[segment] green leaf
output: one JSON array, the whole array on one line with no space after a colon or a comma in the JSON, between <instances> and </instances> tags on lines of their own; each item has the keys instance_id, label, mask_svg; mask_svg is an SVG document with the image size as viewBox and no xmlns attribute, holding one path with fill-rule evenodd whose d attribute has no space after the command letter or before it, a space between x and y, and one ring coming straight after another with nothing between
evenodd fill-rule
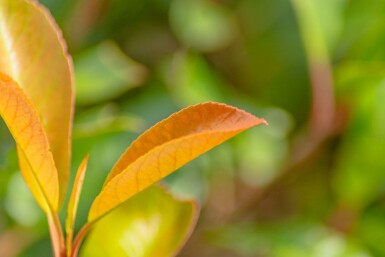
<instances>
[{"instance_id":1,"label":"green leaf","mask_svg":"<svg viewBox=\"0 0 385 257\"><path fill-rule=\"evenodd\" d=\"M192 0L175 0L171 2L170 13L170 24L176 35L186 46L194 48L200 51L214 51L222 48L228 45L233 40L235 33L235 26L228 10L224 9L223 6L212 1Z\"/></svg>"},{"instance_id":2,"label":"green leaf","mask_svg":"<svg viewBox=\"0 0 385 257\"><path fill-rule=\"evenodd\" d=\"M66 235L67 251L69 257L72 249L72 244L75 221L81 193L84 182L85 175L89 158L88 154L83 160L80 165L77 172L74 183L71 195L68 203L67 212L67 216L65 225L66 231Z\"/></svg>"},{"instance_id":3,"label":"green leaf","mask_svg":"<svg viewBox=\"0 0 385 257\"><path fill-rule=\"evenodd\" d=\"M93 104L109 100L119 96L129 90L140 85L144 81L147 71L144 66L134 61L122 52L115 43L107 41L100 44L82 53L75 59L76 83L76 88L77 92L76 99L77 103L84 104Z\"/></svg>"},{"instance_id":4,"label":"green leaf","mask_svg":"<svg viewBox=\"0 0 385 257\"><path fill-rule=\"evenodd\" d=\"M113 256L116 257L165 257L174 256L188 238L196 222L198 210L196 204L192 201L182 201L177 199L160 187L153 186L137 195L98 221L89 235L81 252L81 256L86 257L90 256L97 257Z\"/></svg>"}]
</instances>

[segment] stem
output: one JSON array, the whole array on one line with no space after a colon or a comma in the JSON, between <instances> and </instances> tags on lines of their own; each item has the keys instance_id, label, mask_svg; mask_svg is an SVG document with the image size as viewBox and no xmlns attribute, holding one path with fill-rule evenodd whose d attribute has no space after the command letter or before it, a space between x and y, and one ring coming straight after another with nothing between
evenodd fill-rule
<instances>
[{"instance_id":1,"label":"stem","mask_svg":"<svg viewBox=\"0 0 385 257\"><path fill-rule=\"evenodd\" d=\"M71 255L68 257L77 257L80 246L85 236L88 232L92 226L93 225L93 221L92 223L88 223L85 225L84 225L75 238L74 242L73 242Z\"/></svg>"},{"instance_id":2,"label":"stem","mask_svg":"<svg viewBox=\"0 0 385 257\"><path fill-rule=\"evenodd\" d=\"M66 233L66 246L67 256L71 256L72 247L73 231L72 229L71 231Z\"/></svg>"},{"instance_id":3,"label":"stem","mask_svg":"<svg viewBox=\"0 0 385 257\"><path fill-rule=\"evenodd\" d=\"M58 216L57 213L51 213L47 215L50 233L53 250L53 252L55 257L66 257L66 253L65 242L62 227Z\"/></svg>"}]
</instances>

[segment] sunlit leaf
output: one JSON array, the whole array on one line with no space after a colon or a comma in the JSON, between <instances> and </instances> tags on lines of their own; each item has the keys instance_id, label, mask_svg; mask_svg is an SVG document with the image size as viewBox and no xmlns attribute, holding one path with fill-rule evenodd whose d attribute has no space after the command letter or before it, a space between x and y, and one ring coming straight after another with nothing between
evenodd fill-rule
<instances>
[{"instance_id":1,"label":"sunlit leaf","mask_svg":"<svg viewBox=\"0 0 385 257\"><path fill-rule=\"evenodd\" d=\"M47 214L51 210L56 210L58 206L59 191L58 190L58 177L51 151L50 151L47 137L36 110L28 98L17 84L9 77L0 73L0 113L8 127L16 142L18 149L19 155L23 157L21 164L23 175L27 183L38 202Z\"/></svg>"},{"instance_id":2,"label":"sunlit leaf","mask_svg":"<svg viewBox=\"0 0 385 257\"><path fill-rule=\"evenodd\" d=\"M0 0L0 71L12 77L20 85L36 107L47 135L50 147L59 175L60 192L59 197L61 202L64 198L69 174L70 144L70 132L73 109L72 76L72 64L66 52L66 47L59 30L47 10L34 1L24 0ZM20 159L25 162L21 154Z\"/></svg>"},{"instance_id":3,"label":"sunlit leaf","mask_svg":"<svg viewBox=\"0 0 385 257\"><path fill-rule=\"evenodd\" d=\"M65 225L67 237L67 248L69 254L71 251L73 235L73 231L75 223L76 215L78 207L80 196L84 182L85 175L89 158L88 154L81 163L78 169L75 179L74 184L71 195L68 205L67 210L67 216Z\"/></svg>"},{"instance_id":4,"label":"sunlit leaf","mask_svg":"<svg viewBox=\"0 0 385 257\"><path fill-rule=\"evenodd\" d=\"M247 112L222 104L210 102L187 108L173 115L152 127L135 141L126 151L121 157L114 167L106 181L102 191L95 200L91 208L89 215L88 220L92 221L102 216L135 194L161 179L185 164L202 154L248 128L261 124L267 124L264 120L255 117Z\"/></svg>"},{"instance_id":5,"label":"sunlit leaf","mask_svg":"<svg viewBox=\"0 0 385 257\"><path fill-rule=\"evenodd\" d=\"M174 256L181 247L190 234L195 224L197 215L197 209L194 202L177 200L163 189L155 186L147 189L134 197L115 210L104 217L95 224L93 229L90 233L81 252L81 256L106 257L104 256L125 257L167 257Z\"/></svg>"}]
</instances>

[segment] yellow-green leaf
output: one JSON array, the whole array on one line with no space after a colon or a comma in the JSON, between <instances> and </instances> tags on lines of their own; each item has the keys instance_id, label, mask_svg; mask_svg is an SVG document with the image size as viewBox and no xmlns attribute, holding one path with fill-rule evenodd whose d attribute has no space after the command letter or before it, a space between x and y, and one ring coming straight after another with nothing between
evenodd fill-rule
<instances>
[{"instance_id":1,"label":"yellow-green leaf","mask_svg":"<svg viewBox=\"0 0 385 257\"><path fill-rule=\"evenodd\" d=\"M60 32L48 11L34 0L0 0L0 72L6 74L11 77L20 85L36 107L46 132L54 160L59 173L60 195L59 193L60 202L64 201L69 172L70 148L70 134L73 110L72 69L72 63L66 52L66 47ZM19 158L23 160L22 154Z\"/></svg>"},{"instance_id":2,"label":"yellow-green leaf","mask_svg":"<svg viewBox=\"0 0 385 257\"><path fill-rule=\"evenodd\" d=\"M20 164L22 168L23 175L27 183L38 202L46 213L50 213L53 210L57 210L58 206L59 193L58 188L58 178L57 173L47 137L36 110L31 102L21 88L10 78L0 72L0 114L4 120L15 140L17 145L18 151L23 160Z\"/></svg>"},{"instance_id":3,"label":"yellow-green leaf","mask_svg":"<svg viewBox=\"0 0 385 257\"><path fill-rule=\"evenodd\" d=\"M88 219L90 222L99 218L138 192L151 185L200 155L248 128L261 124L267 124L264 120L255 117L247 112L222 104L210 102L187 108L173 115L152 127L135 141L126 151L121 157L111 172L101 192L92 204Z\"/></svg>"},{"instance_id":4,"label":"yellow-green leaf","mask_svg":"<svg viewBox=\"0 0 385 257\"><path fill-rule=\"evenodd\" d=\"M191 201L184 201L178 200L163 189L155 186L147 189L134 197L98 221L94 226L87 238L81 252L81 256L88 257L88 256L99 257L111 256L118 257L168 257L173 256L177 253L189 236L196 222L198 214L197 208L195 203Z\"/></svg>"},{"instance_id":5,"label":"yellow-green leaf","mask_svg":"<svg viewBox=\"0 0 385 257\"><path fill-rule=\"evenodd\" d=\"M74 184L67 208L67 214L65 226L66 230L67 238L66 236L67 242L67 252L69 257L72 249L72 247L73 231L75 223L76 215L78 207L81 192L84 181L86 171L89 157L89 155L87 155L81 163L78 169L75 179Z\"/></svg>"}]
</instances>

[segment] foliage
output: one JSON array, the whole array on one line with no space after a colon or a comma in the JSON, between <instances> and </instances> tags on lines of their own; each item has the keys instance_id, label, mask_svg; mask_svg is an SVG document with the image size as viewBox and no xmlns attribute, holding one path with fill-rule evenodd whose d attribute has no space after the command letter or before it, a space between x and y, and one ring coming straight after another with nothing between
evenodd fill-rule
<instances>
[{"instance_id":1,"label":"foliage","mask_svg":"<svg viewBox=\"0 0 385 257\"><path fill-rule=\"evenodd\" d=\"M385 212L383 197L385 176L383 156L384 148L384 36L383 1L369 0L294 0L290 1L248 0L39 0L52 14L62 30L74 63L76 92L69 188L73 185L77 168L89 152L90 157L78 208L76 232L86 223L90 206L102 187L104 178L119 156L133 140L154 123L189 105L211 101L228 103L259 115L269 121L269 125L246 131L185 166L162 181L175 195L196 199L202 208L199 222L190 239L177 256L225 257L270 256L385 256L385 249L383 245ZM17 151L6 126L0 123L0 256L49 256L49 237L44 215L34 203L18 172ZM27 19L23 28L30 38L39 38ZM27 94L39 112L45 108L38 106L40 91L38 95ZM56 127L48 133L48 141L55 140L51 132L58 131L64 138L67 130ZM69 73L62 69L55 77L64 82ZM50 63L55 66L50 56L33 59ZM71 100L52 95L46 99L66 101ZM64 221L66 209L61 208L60 219ZM4 70L3 60L8 61L5 56L0 58L0 67ZM35 49L24 52L48 54ZM60 121L72 114L63 112ZM47 80L52 77L48 74L41 75ZM136 195L123 205L135 201ZM60 40L57 56L61 55ZM5 21L3 8L0 18ZM62 204L67 205L69 194ZM65 176L58 180L65 184ZM22 86L16 76L10 75ZM62 166L70 164L63 159ZM143 243L151 246L152 240ZM4 47L0 39L0 50Z\"/></svg>"},{"instance_id":2,"label":"foliage","mask_svg":"<svg viewBox=\"0 0 385 257\"><path fill-rule=\"evenodd\" d=\"M227 105L210 102L189 107L169 117L151 128L131 144L115 165L106 180L101 192L96 198L89 212L88 220L73 241L75 219L89 156L85 158L79 167L67 208L66 239L63 233L58 211L65 197L69 171L68 166L69 161L73 107L72 82L72 66L59 32L49 14L37 3L25 0L1 1L2 31L2 71L14 77L17 82L7 75L0 73L0 113L16 143L21 172L33 195L47 216L54 255L58 257L77 257L81 243L87 232L95 226L85 249L85 256L94 256L100 246L111 254L115 252L122 256L170 256L175 254L190 233L197 211L193 203L179 201L157 189L152 189L139 199L124 205L127 200L190 161L246 129L266 122L248 113ZM136 250L126 250L128 243L121 247L121 240L133 241L138 235L159 244L155 246L146 242L131 242ZM147 219L150 223L153 216L159 225L151 224L145 232L133 229L137 223ZM100 245L100 240L95 240L98 236L103 238L110 228L116 234L115 241ZM163 236L166 243L155 241ZM110 220L99 222L106 215ZM146 206L141 206L139 202L146 202ZM47 57L51 57L52 62L47 62ZM136 216L128 217L136 211ZM129 222L123 227L126 218ZM156 204L164 206L155 208ZM163 231L159 231L164 224ZM27 30L22 29L29 25Z\"/></svg>"}]
</instances>

